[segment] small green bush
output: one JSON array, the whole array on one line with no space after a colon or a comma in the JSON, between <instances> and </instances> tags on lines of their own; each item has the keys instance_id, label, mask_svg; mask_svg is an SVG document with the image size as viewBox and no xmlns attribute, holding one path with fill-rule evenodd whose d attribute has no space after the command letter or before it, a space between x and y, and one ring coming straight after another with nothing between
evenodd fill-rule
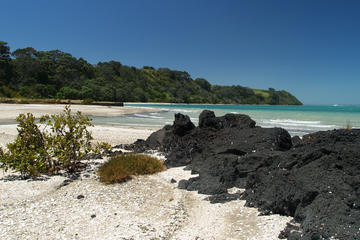
<instances>
[{"instance_id":1,"label":"small green bush","mask_svg":"<svg viewBox=\"0 0 360 240\"><path fill-rule=\"evenodd\" d=\"M86 128L92 126L91 119L78 112L75 115L71 114L70 106L66 106L62 114L54 115L45 115L41 117L37 124L35 117L30 113L26 114L21 114L15 119L19 122L18 127L18 135L14 142L7 144L8 152L0 148L0 166L6 170L13 169L26 176L35 177L42 173L46 173L50 174L57 173L61 170L72 172L78 170L81 165L80 161L84 155L91 152L98 153L109 149L109 144L101 143L95 146L91 143L92 138L91 134ZM39 129L42 125L42 130Z\"/></svg>"},{"instance_id":2,"label":"small green bush","mask_svg":"<svg viewBox=\"0 0 360 240\"><path fill-rule=\"evenodd\" d=\"M75 171L78 167L80 159L86 154L94 150L90 141L93 139L90 132L86 128L92 126L91 119L78 112L74 115L71 114L70 105L66 106L63 114L55 115L45 115L40 118L40 123L44 124L50 127L51 134L44 134L49 144L52 156L57 160L56 162L63 168L70 171Z\"/></svg>"},{"instance_id":3,"label":"small green bush","mask_svg":"<svg viewBox=\"0 0 360 240\"><path fill-rule=\"evenodd\" d=\"M138 154L123 154L111 158L101 166L99 168L97 173L99 176L101 181L107 184L116 183L120 183L129 180L134 175L142 175L151 174L165 170L166 168L162 161L156 158L150 156Z\"/></svg>"},{"instance_id":4,"label":"small green bush","mask_svg":"<svg viewBox=\"0 0 360 240\"><path fill-rule=\"evenodd\" d=\"M51 163L50 156L48 152L49 148L48 144L46 143L46 139L45 135L41 132L35 122L35 117L31 113L25 114L20 114L15 120L19 122L18 127L18 135L15 141L7 145L8 153L1 149L0 154L0 161L2 166L5 170L12 169L19 171L23 175L37 176L39 173L44 172L50 167Z\"/></svg>"}]
</instances>

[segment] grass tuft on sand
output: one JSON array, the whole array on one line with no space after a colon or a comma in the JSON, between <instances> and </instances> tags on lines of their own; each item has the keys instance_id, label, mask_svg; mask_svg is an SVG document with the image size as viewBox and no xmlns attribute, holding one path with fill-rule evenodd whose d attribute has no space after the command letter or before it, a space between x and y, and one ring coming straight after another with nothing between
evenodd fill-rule
<instances>
[{"instance_id":1,"label":"grass tuft on sand","mask_svg":"<svg viewBox=\"0 0 360 240\"><path fill-rule=\"evenodd\" d=\"M97 173L100 178L100 181L109 184L125 182L135 175L142 175L153 174L165 170L166 168L162 161L156 158L147 155L137 154L123 154L111 158L101 166L99 168Z\"/></svg>"}]
</instances>

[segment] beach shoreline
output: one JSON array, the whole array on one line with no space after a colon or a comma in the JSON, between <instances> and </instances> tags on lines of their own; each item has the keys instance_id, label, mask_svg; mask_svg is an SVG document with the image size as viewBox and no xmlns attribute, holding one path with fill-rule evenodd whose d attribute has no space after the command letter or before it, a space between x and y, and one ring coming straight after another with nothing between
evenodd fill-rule
<instances>
[{"instance_id":1,"label":"beach shoreline","mask_svg":"<svg viewBox=\"0 0 360 240\"><path fill-rule=\"evenodd\" d=\"M96 169L103 160L97 159L86 168L78 178L64 186L64 181L69 179L63 176L52 176L40 181L24 180L17 178L18 174L11 172L3 172L0 168L0 216L0 239L115 239L241 239L266 240L277 239L280 232L292 218L277 215L259 216L257 209L245 207L245 200L236 200L225 203L213 204L205 200L208 196L196 192L179 189L171 180L179 181L195 176L182 168L172 168L154 175L136 177L132 180L123 184L105 185L99 182L96 173ZM139 139L145 139L157 128L124 127L97 125L91 129L95 141L104 141L114 145L131 143ZM1 119L7 119L17 114L30 111L36 116L44 114L53 114L61 112L64 106L49 109L46 105L13 105L3 108L4 104L0 104ZM141 108L85 106L74 105L71 110L99 116L104 113L112 115L151 112L155 110ZM0 143L3 147L17 136L16 124L0 125ZM244 191L239 188L232 191Z\"/></svg>"},{"instance_id":2,"label":"beach shoreline","mask_svg":"<svg viewBox=\"0 0 360 240\"><path fill-rule=\"evenodd\" d=\"M36 117L46 114L59 114L64 110L65 104L12 104L0 103L0 111L1 113L0 118L0 122L13 121L20 113L24 114L30 112ZM103 116L108 117L115 116L119 116L127 114L146 113L158 112L162 112L162 110L151 108L144 108L132 107L124 106L126 107L112 106L86 105L70 105L73 112L80 111L83 115L90 116Z\"/></svg>"},{"instance_id":3,"label":"beach shoreline","mask_svg":"<svg viewBox=\"0 0 360 240\"><path fill-rule=\"evenodd\" d=\"M32 113L37 118L46 114L60 114L64 109L65 105L61 104L8 104L0 103L0 146L4 147L8 143L14 140L17 135L17 125L14 119L20 114ZM99 142L103 141L113 145L134 143L138 138L145 138L158 129L153 127L129 127L119 126L97 125L88 129L93 133L94 141ZM158 109L147 108L125 107L80 105L71 105L71 109L73 113L79 111L84 115L91 117L103 116L108 117L118 116L130 114L147 113L162 112Z\"/></svg>"}]
</instances>

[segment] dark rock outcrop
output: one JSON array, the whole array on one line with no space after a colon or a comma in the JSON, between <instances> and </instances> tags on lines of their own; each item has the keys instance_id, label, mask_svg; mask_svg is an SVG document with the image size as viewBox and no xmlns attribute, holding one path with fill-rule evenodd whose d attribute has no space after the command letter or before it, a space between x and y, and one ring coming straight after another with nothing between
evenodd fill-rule
<instances>
[{"instance_id":1,"label":"dark rock outcrop","mask_svg":"<svg viewBox=\"0 0 360 240\"><path fill-rule=\"evenodd\" d=\"M249 116L241 114L227 114L224 116L220 117L216 117L213 111L205 110L200 114L199 119L199 128L211 128L215 129L232 128L236 128L240 129L245 128L254 128L256 123L256 122L252 120Z\"/></svg>"},{"instance_id":2,"label":"dark rock outcrop","mask_svg":"<svg viewBox=\"0 0 360 240\"><path fill-rule=\"evenodd\" d=\"M291 239L333 239L360 239L360 130L334 130L325 132L320 132L307 135L290 150L281 154L279 159L277 168L273 167L269 169L264 168L249 175L247 181L246 190L243 196L247 201L247 206L253 206L276 213L293 216L296 222L300 222L303 232L299 234L292 230L297 227L290 225L283 235Z\"/></svg>"},{"instance_id":3,"label":"dark rock outcrop","mask_svg":"<svg viewBox=\"0 0 360 240\"><path fill-rule=\"evenodd\" d=\"M152 134L146 141L139 140L127 148L137 151L156 149L165 153L167 157L166 163L168 167L185 166L199 176L186 180L179 181L178 187L189 190L196 190L202 193L212 194L211 201L218 202L235 199L227 194L227 189L235 186L247 189L241 198L246 199L248 206L259 208L263 214L276 213L292 216L298 224L291 224L282 232L281 237L291 239L360 239L360 130L338 130L308 134L301 139L297 137L291 138L286 130L279 128L264 128L256 127L254 121L246 115L234 114L228 114L222 117L216 117L212 111L203 111L199 118L199 127L195 127L187 116L176 114L174 124L166 126L162 129Z\"/></svg>"},{"instance_id":4,"label":"dark rock outcrop","mask_svg":"<svg viewBox=\"0 0 360 240\"><path fill-rule=\"evenodd\" d=\"M183 136L188 133L195 128L195 125L193 124L188 116L178 113L176 114L175 115L175 119L173 127L174 134L178 135L179 136Z\"/></svg>"}]
</instances>

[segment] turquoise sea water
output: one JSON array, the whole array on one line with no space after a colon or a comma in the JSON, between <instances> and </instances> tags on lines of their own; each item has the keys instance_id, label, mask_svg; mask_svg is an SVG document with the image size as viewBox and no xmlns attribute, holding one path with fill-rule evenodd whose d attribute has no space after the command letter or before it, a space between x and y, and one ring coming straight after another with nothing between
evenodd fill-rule
<instances>
[{"instance_id":1,"label":"turquoise sea water","mask_svg":"<svg viewBox=\"0 0 360 240\"><path fill-rule=\"evenodd\" d=\"M317 131L328 130L340 128L345 128L349 123L352 128L360 128L360 106L343 106L339 105L327 106L315 106L310 105L300 106L281 106L259 105L204 105L182 104L125 104L125 106L129 106L151 108L155 108L163 110L165 112L153 113L147 113L127 115L119 117L95 117L93 120L95 124L103 124L128 126L161 127L166 124L172 124L174 118L174 114L178 112L188 115L196 125L198 121L198 117L202 110L206 109L214 111L217 116L221 116L227 113L235 113L246 114L256 121L258 126L267 127L281 127L287 129L292 136L297 135L301 136L305 134Z\"/></svg>"}]
</instances>

